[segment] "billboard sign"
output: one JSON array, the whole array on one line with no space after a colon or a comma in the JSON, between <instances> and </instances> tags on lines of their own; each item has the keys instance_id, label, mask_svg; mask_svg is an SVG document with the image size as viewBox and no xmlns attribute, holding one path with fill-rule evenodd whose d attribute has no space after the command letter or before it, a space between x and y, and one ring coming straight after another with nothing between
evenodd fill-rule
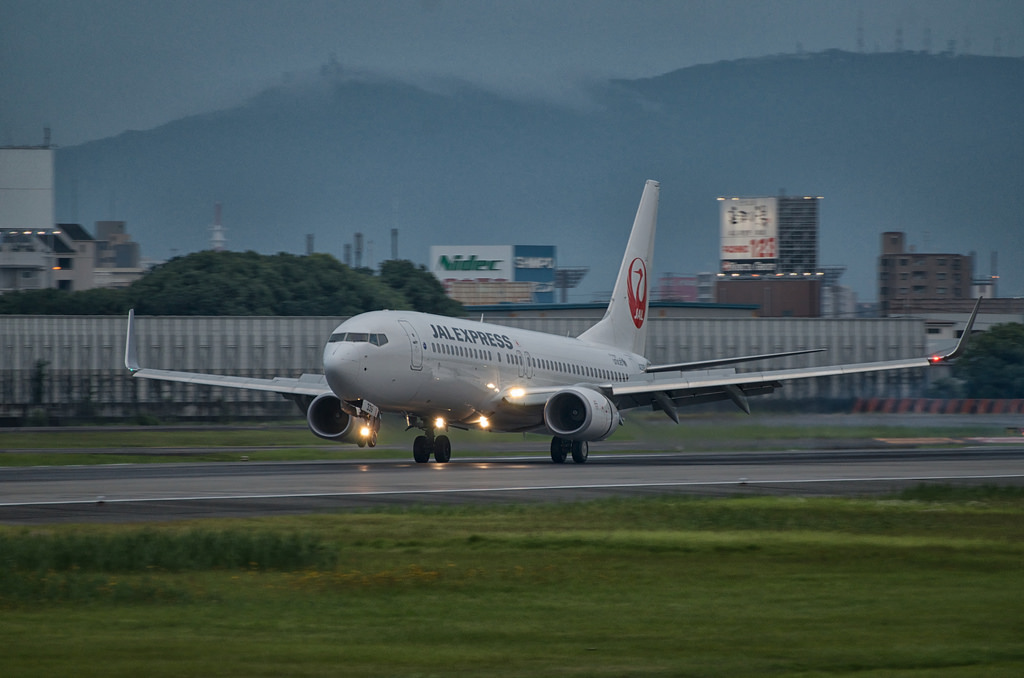
<instances>
[{"instance_id":1,"label":"billboard sign","mask_svg":"<svg viewBox=\"0 0 1024 678\"><path fill-rule=\"evenodd\" d=\"M431 246L430 251L430 271L443 283L454 281L515 281L514 271L512 266L513 254L513 246Z\"/></svg>"},{"instance_id":2,"label":"billboard sign","mask_svg":"<svg viewBox=\"0 0 1024 678\"><path fill-rule=\"evenodd\" d=\"M775 272L777 268L778 247L777 218L777 199L772 197L755 198L727 198L720 201L721 247L720 251L721 271L725 273L758 274Z\"/></svg>"},{"instance_id":3,"label":"billboard sign","mask_svg":"<svg viewBox=\"0 0 1024 678\"><path fill-rule=\"evenodd\" d=\"M516 245L514 249L514 280L518 282L533 282L533 303L555 303L555 293L556 247L551 245Z\"/></svg>"}]
</instances>

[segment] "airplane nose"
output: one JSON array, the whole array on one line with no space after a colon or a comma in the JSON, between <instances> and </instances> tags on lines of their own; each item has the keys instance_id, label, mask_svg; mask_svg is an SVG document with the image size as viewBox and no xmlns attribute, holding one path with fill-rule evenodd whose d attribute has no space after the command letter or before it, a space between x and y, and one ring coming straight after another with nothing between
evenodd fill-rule
<instances>
[{"instance_id":1,"label":"airplane nose","mask_svg":"<svg viewBox=\"0 0 1024 678\"><path fill-rule=\"evenodd\" d=\"M323 364L325 377L333 392L341 396L345 394L358 392L358 379L361 372L363 354L357 345L338 342L330 345L324 350Z\"/></svg>"}]
</instances>

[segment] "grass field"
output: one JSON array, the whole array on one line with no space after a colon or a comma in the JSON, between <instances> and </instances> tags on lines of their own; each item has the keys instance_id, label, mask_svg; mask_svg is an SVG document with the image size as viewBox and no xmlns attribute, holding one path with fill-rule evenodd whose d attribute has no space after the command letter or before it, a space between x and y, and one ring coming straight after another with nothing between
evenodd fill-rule
<instances>
[{"instance_id":1,"label":"grass field","mask_svg":"<svg viewBox=\"0 0 1024 678\"><path fill-rule=\"evenodd\" d=\"M0 528L0 676L559 676L1024 676L1024 492L1019 489L926 487L889 499L653 498L506 507L436 507L279 518L204 521L143 526L94 525Z\"/></svg>"},{"instance_id":2,"label":"grass field","mask_svg":"<svg viewBox=\"0 0 1024 678\"><path fill-rule=\"evenodd\" d=\"M0 431L0 466L178 462L185 461L238 461L243 455L252 461L409 458L417 430L404 431L404 422L390 417L385 423L380 449L359 448L350 444L339 445L313 436L298 419L288 426L230 429L201 428L108 430L100 426L90 430ZM683 417L680 425L676 426L662 414L631 414L626 423L611 439L611 443L636 442L645 453L653 442L668 450L691 451L745 449L788 449L796 440L826 446L840 441L932 437L959 439L975 436L1003 436L1004 429L992 424L944 425L938 420L926 429L902 426L897 418L892 425L825 424L779 425L770 416L750 416ZM454 430L451 435L457 456L474 455L547 454L547 439L541 436ZM599 453L602 443L594 443L590 451Z\"/></svg>"}]
</instances>

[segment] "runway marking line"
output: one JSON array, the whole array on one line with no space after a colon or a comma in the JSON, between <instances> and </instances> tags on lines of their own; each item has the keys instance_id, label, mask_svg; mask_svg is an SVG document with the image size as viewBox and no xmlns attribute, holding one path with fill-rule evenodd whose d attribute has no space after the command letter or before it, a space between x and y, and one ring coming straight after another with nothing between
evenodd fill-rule
<instances>
[{"instance_id":1,"label":"runway marking line","mask_svg":"<svg viewBox=\"0 0 1024 678\"><path fill-rule=\"evenodd\" d=\"M138 503L273 499L327 498L334 497L366 497L381 496L514 492L550 490L625 489L632 488L659 487L765 485L861 482L968 480L989 480L1023 478L1024 474L1000 474L996 475L950 476L836 478L828 479L790 479L760 480L748 478L725 481L688 481L645 483L626 483L583 485L532 486L490 488L462 488L438 490L404 490L287 494L239 495L221 495L174 497L123 498L102 498L73 500L0 503L0 508L11 507Z\"/></svg>"}]
</instances>

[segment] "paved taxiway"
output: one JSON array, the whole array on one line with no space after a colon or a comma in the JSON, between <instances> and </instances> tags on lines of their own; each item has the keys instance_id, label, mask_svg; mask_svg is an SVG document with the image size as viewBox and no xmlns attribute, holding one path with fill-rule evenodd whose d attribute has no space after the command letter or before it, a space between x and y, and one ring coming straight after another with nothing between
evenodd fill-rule
<instances>
[{"instance_id":1,"label":"paved taxiway","mask_svg":"<svg viewBox=\"0 0 1024 678\"><path fill-rule=\"evenodd\" d=\"M245 516L326 511L363 507L480 502L573 501L618 495L687 494L738 494L845 495L879 494L922 483L1024 485L1024 445L1010 445L949 449L851 449L823 451L690 453L656 453L641 455L592 454L588 464L553 465L548 457L456 459L445 465L392 461L251 462L188 464L143 464L14 468L0 468L0 523L20 523L169 520L216 516Z\"/></svg>"}]
</instances>

